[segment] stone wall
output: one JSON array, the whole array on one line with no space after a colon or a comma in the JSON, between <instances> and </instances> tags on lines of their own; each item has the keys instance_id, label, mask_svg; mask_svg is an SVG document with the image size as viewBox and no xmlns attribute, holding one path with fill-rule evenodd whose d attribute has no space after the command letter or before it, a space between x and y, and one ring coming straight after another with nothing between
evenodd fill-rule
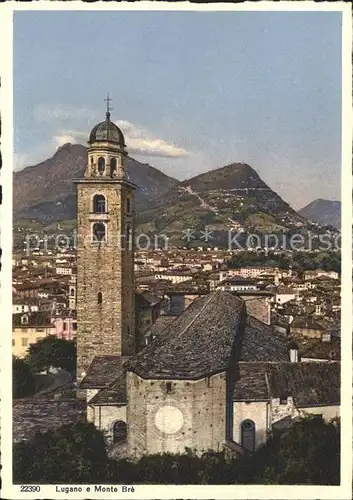
<instances>
[{"instance_id":1,"label":"stone wall","mask_svg":"<svg viewBox=\"0 0 353 500\"><path fill-rule=\"evenodd\" d=\"M271 425L288 416L293 417L295 410L293 399L290 395L286 400L286 403L281 403L279 398L273 398L271 401L271 419L270 421Z\"/></svg>"},{"instance_id":2,"label":"stone wall","mask_svg":"<svg viewBox=\"0 0 353 500\"><path fill-rule=\"evenodd\" d=\"M88 403L87 410L87 421L93 423L97 429L101 430L104 434L107 444L113 444L113 431L114 423L119 420L127 422L126 410L126 406L117 406L111 405L101 406L89 405Z\"/></svg>"},{"instance_id":3,"label":"stone wall","mask_svg":"<svg viewBox=\"0 0 353 500\"><path fill-rule=\"evenodd\" d=\"M235 401L233 404L233 440L241 445L241 425L244 420L252 420L255 424L255 448L266 442L268 433L270 429L270 411L269 402L264 401L252 402Z\"/></svg>"},{"instance_id":4,"label":"stone wall","mask_svg":"<svg viewBox=\"0 0 353 500\"><path fill-rule=\"evenodd\" d=\"M174 453L184 453L186 447L193 449L200 453L210 449L219 451L226 434L226 381L225 374L219 374L196 381L170 380L145 380L130 371L127 376L128 406L127 410L128 428L128 454L136 457L148 454L169 452Z\"/></svg>"}]
</instances>

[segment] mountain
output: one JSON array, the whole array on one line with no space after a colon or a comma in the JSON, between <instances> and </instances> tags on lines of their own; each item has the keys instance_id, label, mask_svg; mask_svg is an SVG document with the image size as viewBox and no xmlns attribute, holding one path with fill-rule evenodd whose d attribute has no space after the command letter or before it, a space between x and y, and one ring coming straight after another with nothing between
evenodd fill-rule
<instances>
[{"instance_id":1,"label":"mountain","mask_svg":"<svg viewBox=\"0 0 353 500\"><path fill-rule=\"evenodd\" d=\"M13 183L14 219L32 219L40 221L51 221L76 218L76 201L75 186L72 181L75 178L82 177L85 169L87 158L87 149L82 145L73 145L68 143L58 149L52 157L38 164L14 173ZM128 156L126 163L128 176L139 187L136 191L136 199L138 211L142 210L152 202L162 193L168 190L179 182L147 164L143 164Z\"/></svg>"},{"instance_id":2,"label":"mountain","mask_svg":"<svg viewBox=\"0 0 353 500\"><path fill-rule=\"evenodd\" d=\"M212 231L216 237L212 244L218 245L218 239L224 244L230 229L245 236L249 234L276 234L304 232L317 226L295 211L265 183L251 166L241 163L233 163L180 182L163 174L159 170L128 157L127 162L127 169L130 179L140 187L136 190L137 210L136 225L138 233L150 235L164 234L169 237L170 243L179 246L185 242L185 230L196 232L194 244L202 238L202 231ZM74 228L76 213L75 187L72 180L82 176L86 165L86 148L81 145L66 144L57 150L53 157L37 165L29 167L14 174L14 219L19 222L19 231L25 218L25 226L39 222L49 228L60 220L60 227Z\"/></svg>"},{"instance_id":3,"label":"mountain","mask_svg":"<svg viewBox=\"0 0 353 500\"><path fill-rule=\"evenodd\" d=\"M333 201L321 199L320 198L315 200L299 210L299 213L305 217L310 220L318 223L322 225L330 225L336 228L336 229L340 229L341 225L341 201Z\"/></svg>"},{"instance_id":4,"label":"mountain","mask_svg":"<svg viewBox=\"0 0 353 500\"><path fill-rule=\"evenodd\" d=\"M237 163L231 164L202 174L182 182L174 186L166 193L158 198L151 207L138 216L137 222L140 231L148 233L163 233L174 239L184 231L188 229L198 232L203 231L207 228L210 231L223 231L234 230L246 233L252 232L265 233L275 232L279 233L295 229L304 228L308 225L308 221L296 212L272 190L267 186L254 169L247 164Z\"/></svg>"}]
</instances>

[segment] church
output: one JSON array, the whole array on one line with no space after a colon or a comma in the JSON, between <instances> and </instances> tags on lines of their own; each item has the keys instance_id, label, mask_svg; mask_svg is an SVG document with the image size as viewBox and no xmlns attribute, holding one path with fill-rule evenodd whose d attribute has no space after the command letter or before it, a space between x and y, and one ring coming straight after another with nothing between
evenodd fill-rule
<instances>
[{"instance_id":1,"label":"church","mask_svg":"<svg viewBox=\"0 0 353 500\"><path fill-rule=\"evenodd\" d=\"M217 290L193 302L156 335L151 331L151 341L145 346L141 345L136 325L136 301L134 278L134 225L135 207L134 194L137 187L129 180L125 167L127 152L123 133L111 119L109 105L105 120L94 127L89 136L88 160L84 177L76 180L77 192L77 394L87 402L86 418L105 434L107 445L115 448L119 456L139 457L156 453L184 453L187 447L200 454L210 450L219 451L225 449L238 454L250 453L263 444L275 429L287 426L302 414L320 414L327 420L339 415L340 391L340 363L297 363L296 348L285 336L272 329L263 312L264 298L260 296L246 297L226 291Z\"/></svg>"}]
</instances>

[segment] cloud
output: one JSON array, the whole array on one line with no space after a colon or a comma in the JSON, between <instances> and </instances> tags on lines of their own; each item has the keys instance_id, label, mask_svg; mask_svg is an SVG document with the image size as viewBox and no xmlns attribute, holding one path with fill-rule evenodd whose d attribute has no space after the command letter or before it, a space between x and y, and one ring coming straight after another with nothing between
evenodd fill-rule
<instances>
[{"instance_id":1,"label":"cloud","mask_svg":"<svg viewBox=\"0 0 353 500\"><path fill-rule=\"evenodd\" d=\"M120 120L115 122L123 132L125 137L125 141L127 144L127 148L129 152L141 155L174 158L184 157L191 154L183 148L179 147L160 138L153 137L149 132L142 128L138 127L128 121Z\"/></svg>"},{"instance_id":2,"label":"cloud","mask_svg":"<svg viewBox=\"0 0 353 500\"><path fill-rule=\"evenodd\" d=\"M86 128L88 123L93 125L99 121L96 113L90 109L84 107L76 108L65 105L51 104L40 104L33 110L33 118L39 124L42 140L29 150L19 150L14 156L14 169L19 170L27 166L36 164L52 156L57 149L67 143L86 145L90 130ZM155 157L175 159L191 156L191 153L184 148L155 135L149 131L126 120L120 120L115 122L124 133L127 150L130 154L146 157Z\"/></svg>"},{"instance_id":3,"label":"cloud","mask_svg":"<svg viewBox=\"0 0 353 500\"><path fill-rule=\"evenodd\" d=\"M60 131L57 135L53 136L52 141L53 144L56 149L68 143L75 144L86 144L88 137L88 133L84 132L72 130L65 131Z\"/></svg>"},{"instance_id":4,"label":"cloud","mask_svg":"<svg viewBox=\"0 0 353 500\"><path fill-rule=\"evenodd\" d=\"M160 138L153 137L149 132L144 129L124 120L120 120L115 122L118 127L123 131L128 152L131 153L146 156L152 156L172 158L178 158L190 155L190 153L183 148L179 147ZM86 144L88 137L88 132L84 132L77 130L67 130L63 129L52 138L53 145L57 148L66 143L75 143Z\"/></svg>"}]
</instances>

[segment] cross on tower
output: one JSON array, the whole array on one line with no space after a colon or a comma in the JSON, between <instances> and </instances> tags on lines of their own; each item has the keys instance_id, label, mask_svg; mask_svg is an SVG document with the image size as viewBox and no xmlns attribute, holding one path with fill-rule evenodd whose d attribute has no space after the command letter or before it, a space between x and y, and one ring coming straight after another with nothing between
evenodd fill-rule
<instances>
[{"instance_id":1,"label":"cross on tower","mask_svg":"<svg viewBox=\"0 0 353 500\"><path fill-rule=\"evenodd\" d=\"M112 100L109 95L109 91L107 94L107 98L103 100L107 103L107 107L106 116L109 121L110 118L110 110L111 112L113 108L110 105L110 103Z\"/></svg>"}]
</instances>

